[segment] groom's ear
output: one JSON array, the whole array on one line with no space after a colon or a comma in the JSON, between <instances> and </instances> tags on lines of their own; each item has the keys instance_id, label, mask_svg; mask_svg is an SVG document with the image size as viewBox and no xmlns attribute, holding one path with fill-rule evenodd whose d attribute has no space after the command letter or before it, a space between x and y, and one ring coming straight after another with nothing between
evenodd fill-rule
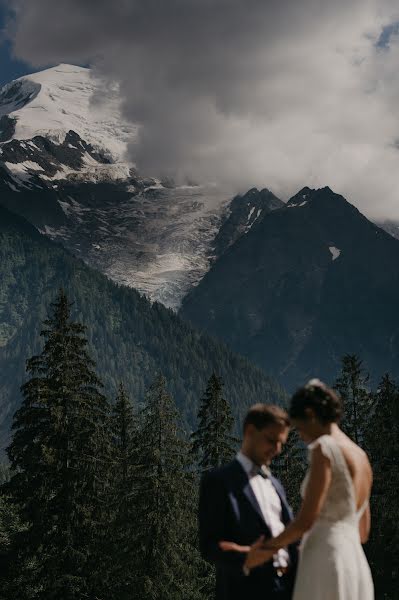
<instances>
[{"instance_id":1,"label":"groom's ear","mask_svg":"<svg viewBox=\"0 0 399 600\"><path fill-rule=\"evenodd\" d=\"M249 423L245 425L244 430L244 435L253 436L253 435L257 429L254 424L250 423Z\"/></svg>"}]
</instances>

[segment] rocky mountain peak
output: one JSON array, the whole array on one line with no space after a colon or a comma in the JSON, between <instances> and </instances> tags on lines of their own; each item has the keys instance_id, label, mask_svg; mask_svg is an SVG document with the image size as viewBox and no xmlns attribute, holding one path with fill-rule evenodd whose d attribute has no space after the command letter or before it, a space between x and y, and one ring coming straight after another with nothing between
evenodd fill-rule
<instances>
[{"instance_id":1,"label":"rocky mountain peak","mask_svg":"<svg viewBox=\"0 0 399 600\"><path fill-rule=\"evenodd\" d=\"M287 203L287 206L304 206L308 202L315 200L325 200L329 198L337 198L340 196L335 193L327 186L317 189L313 189L306 186L303 188L292 197L291 197Z\"/></svg>"},{"instance_id":2,"label":"rocky mountain peak","mask_svg":"<svg viewBox=\"0 0 399 600\"><path fill-rule=\"evenodd\" d=\"M251 230L253 226L258 225L267 214L284 206L284 203L269 190L265 188L259 191L255 186L243 195L238 195L233 198L228 211L215 239L214 254L214 258L219 257L242 236L247 234Z\"/></svg>"},{"instance_id":3,"label":"rocky mountain peak","mask_svg":"<svg viewBox=\"0 0 399 600\"><path fill-rule=\"evenodd\" d=\"M315 190L312 189L308 187L303 187L299 192L289 199L286 206L293 206L304 205L304 203L308 201L312 194Z\"/></svg>"}]
</instances>

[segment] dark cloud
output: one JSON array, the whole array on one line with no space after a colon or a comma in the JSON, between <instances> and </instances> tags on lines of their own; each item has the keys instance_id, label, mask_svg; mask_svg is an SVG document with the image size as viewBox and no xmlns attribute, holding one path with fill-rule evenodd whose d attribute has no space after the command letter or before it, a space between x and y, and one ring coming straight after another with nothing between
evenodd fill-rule
<instances>
[{"instance_id":1,"label":"dark cloud","mask_svg":"<svg viewBox=\"0 0 399 600\"><path fill-rule=\"evenodd\" d=\"M51 62L91 63L104 77L120 81L126 116L142 125L140 142L131 148L131 155L146 173L223 181L241 189L253 185L266 185L282 196L287 196L303 185L329 185L371 213L391 211L395 200L398 153L394 141L398 138L396 110L399 95L396 75L399 53L398 36L391 30L388 50L377 47L383 29L396 20L395 3L382 0L143 0L19 0L15 4L16 15L14 43L17 55L37 66ZM376 192L385 199L378 208L375 202Z\"/></svg>"},{"instance_id":2,"label":"dark cloud","mask_svg":"<svg viewBox=\"0 0 399 600\"><path fill-rule=\"evenodd\" d=\"M378 39L376 45L380 48L385 48L385 49L389 48L391 38L395 39L395 38L399 33L399 22L394 22L396 23L391 23L385 26L384 26Z\"/></svg>"}]
</instances>

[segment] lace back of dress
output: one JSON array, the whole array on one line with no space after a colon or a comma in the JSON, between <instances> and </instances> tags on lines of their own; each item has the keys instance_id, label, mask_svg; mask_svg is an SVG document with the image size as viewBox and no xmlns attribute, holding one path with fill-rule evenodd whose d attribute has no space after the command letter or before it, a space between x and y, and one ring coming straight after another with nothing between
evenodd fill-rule
<instances>
[{"instance_id":1,"label":"lace back of dress","mask_svg":"<svg viewBox=\"0 0 399 600\"><path fill-rule=\"evenodd\" d=\"M353 485L349 470L342 452L336 441L329 435L324 435L319 438L309 447L311 453L316 446L320 446L323 453L330 461L331 465L332 477L327 496L319 517L320 520L335 521L347 521L355 524L358 520Z\"/></svg>"}]
</instances>

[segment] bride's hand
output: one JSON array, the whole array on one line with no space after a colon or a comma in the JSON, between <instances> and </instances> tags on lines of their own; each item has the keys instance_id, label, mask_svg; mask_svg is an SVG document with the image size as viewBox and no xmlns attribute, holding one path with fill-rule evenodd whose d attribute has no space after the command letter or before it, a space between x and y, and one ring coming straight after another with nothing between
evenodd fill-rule
<instances>
[{"instance_id":1,"label":"bride's hand","mask_svg":"<svg viewBox=\"0 0 399 600\"><path fill-rule=\"evenodd\" d=\"M247 555L245 562L245 566L251 569L261 565L267 562L273 557L275 550L265 549L264 546L264 536L261 536L255 543L250 546L245 546L234 543L236 542L224 541L219 541L219 547L224 551L232 551L240 553L246 553Z\"/></svg>"},{"instance_id":2,"label":"bride's hand","mask_svg":"<svg viewBox=\"0 0 399 600\"><path fill-rule=\"evenodd\" d=\"M271 560L274 554L275 554L275 550L265 549L264 546L264 536L262 536L253 544L252 544L246 558L245 562L245 566L250 569L260 566Z\"/></svg>"}]
</instances>

